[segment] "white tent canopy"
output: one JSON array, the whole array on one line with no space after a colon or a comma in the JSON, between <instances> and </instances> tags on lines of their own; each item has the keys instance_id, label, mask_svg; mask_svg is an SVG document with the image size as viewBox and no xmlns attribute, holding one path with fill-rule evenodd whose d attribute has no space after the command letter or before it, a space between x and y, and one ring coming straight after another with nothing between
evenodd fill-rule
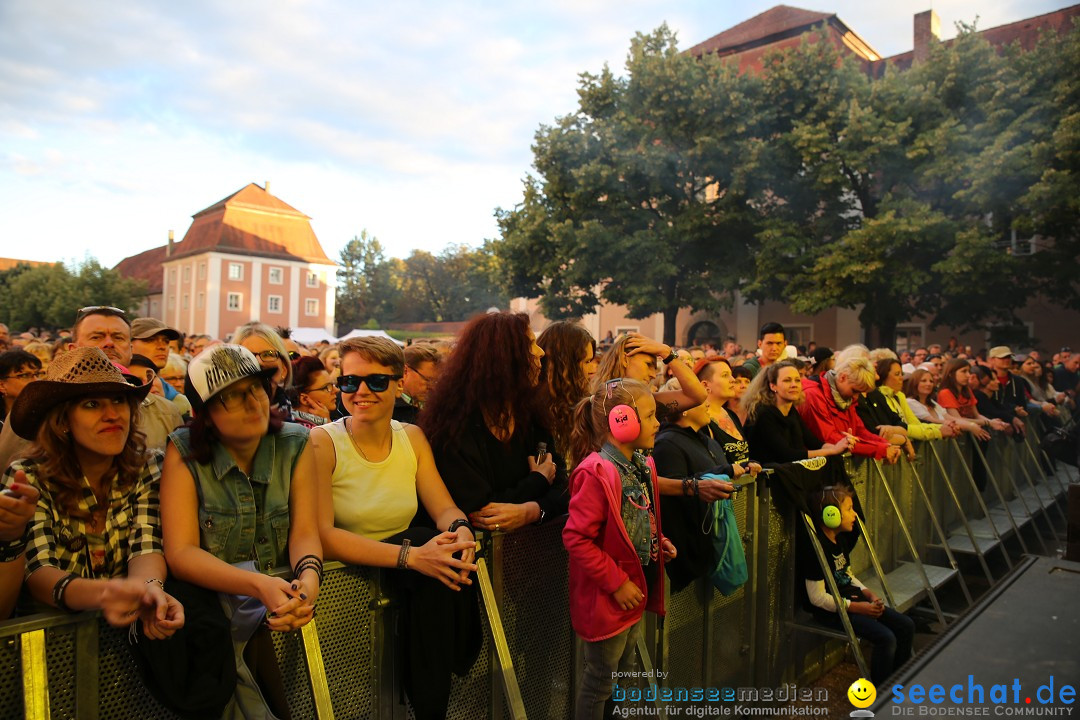
<instances>
[{"instance_id":1,"label":"white tent canopy","mask_svg":"<svg viewBox=\"0 0 1080 720\"><path fill-rule=\"evenodd\" d=\"M384 337L391 340L400 346L404 346L404 343L393 338L384 331L382 330L358 329L354 329L337 339L340 341L357 337Z\"/></svg>"},{"instance_id":2,"label":"white tent canopy","mask_svg":"<svg viewBox=\"0 0 1080 720\"><path fill-rule=\"evenodd\" d=\"M322 328L299 327L291 329L291 338L297 342L304 345L311 345L325 340L330 343L338 342L336 338Z\"/></svg>"}]
</instances>

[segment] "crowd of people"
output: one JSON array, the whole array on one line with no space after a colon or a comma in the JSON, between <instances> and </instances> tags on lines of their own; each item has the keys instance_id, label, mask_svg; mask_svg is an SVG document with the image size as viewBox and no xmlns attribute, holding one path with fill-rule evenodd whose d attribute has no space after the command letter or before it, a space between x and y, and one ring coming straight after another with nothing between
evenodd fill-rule
<instances>
[{"instance_id":1,"label":"crowd of people","mask_svg":"<svg viewBox=\"0 0 1080 720\"><path fill-rule=\"evenodd\" d=\"M570 622L585 643L584 671L574 717L603 717L614 672L629 669L645 609L663 614L665 581L677 590L716 570L714 532L736 488L758 474L849 453L890 463L915 456L913 443L967 435L984 444L996 433L1020 439L1030 426L1049 432L1069 418L1080 386L1080 355L1066 348L1051 358L999 346L974 352L953 342L908 350L790 346L780 323L762 325L755 352L745 352L731 339L677 349L634 332L597 341L579 324L555 321L536 336L526 315L502 312L476 316L452 342L400 344L381 336L301 347L282 330L252 321L226 339L184 334L154 318L131 318L119 307L94 306L78 309L70 332L16 335L0 325L0 465L5 469L0 500L0 617L52 608L64 611L100 610L107 622L153 642L136 643L152 690L179 712L198 716L288 717L280 679L263 658L275 632L295 631L315 617L325 560L382 568L403 612L398 634L406 664L405 689L418 719L445 716L452 674L467 674L480 649L481 627L474 579L478 532L509 533L566 517L562 538L569 556ZM874 641L873 680L880 683L911 653L912 621L886 605L849 571L856 500L845 479L801 488L794 502L812 513L842 597L831 596L816 556L799 551L799 596L820 623L838 626L837 602L844 603L857 632ZM198 647L222 681L187 685L168 670L179 655Z\"/></svg>"}]
</instances>

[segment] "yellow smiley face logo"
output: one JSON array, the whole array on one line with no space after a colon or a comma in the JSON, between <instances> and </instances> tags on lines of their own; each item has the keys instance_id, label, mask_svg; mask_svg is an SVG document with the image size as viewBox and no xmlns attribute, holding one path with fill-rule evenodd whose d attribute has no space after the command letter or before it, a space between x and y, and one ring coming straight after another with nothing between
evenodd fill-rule
<instances>
[{"instance_id":1,"label":"yellow smiley face logo","mask_svg":"<svg viewBox=\"0 0 1080 720\"><path fill-rule=\"evenodd\" d=\"M864 678L859 678L849 687L847 695L851 704L857 708L865 708L871 705L876 699L876 690L873 684Z\"/></svg>"}]
</instances>

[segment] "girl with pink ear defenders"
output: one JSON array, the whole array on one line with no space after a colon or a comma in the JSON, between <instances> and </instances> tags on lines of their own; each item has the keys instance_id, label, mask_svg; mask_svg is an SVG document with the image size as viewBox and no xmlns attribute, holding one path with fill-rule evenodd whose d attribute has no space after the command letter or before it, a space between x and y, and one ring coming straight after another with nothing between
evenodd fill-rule
<instances>
[{"instance_id":1,"label":"girl with pink ear defenders","mask_svg":"<svg viewBox=\"0 0 1080 720\"><path fill-rule=\"evenodd\" d=\"M645 383L622 378L606 382L576 406L571 441L571 455L582 459L571 475L571 500L562 539L569 555L569 594L572 626L585 642L585 672L575 703L575 718L600 718L612 689L613 672L631 669L644 610L664 614L664 563L677 555L674 545L662 534L658 509L659 495L655 463L639 451L652 448L659 427L654 399Z\"/></svg>"}]
</instances>

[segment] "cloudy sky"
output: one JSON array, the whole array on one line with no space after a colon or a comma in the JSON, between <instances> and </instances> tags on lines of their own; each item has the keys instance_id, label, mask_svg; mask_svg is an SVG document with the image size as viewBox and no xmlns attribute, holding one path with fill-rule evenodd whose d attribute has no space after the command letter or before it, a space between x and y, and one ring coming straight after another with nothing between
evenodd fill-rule
<instances>
[{"instance_id":1,"label":"cloudy sky","mask_svg":"<svg viewBox=\"0 0 1080 720\"><path fill-rule=\"evenodd\" d=\"M164 243L170 228L181 239L193 214L251 182L271 181L271 192L312 217L313 227L330 257L365 227L399 258L415 247L436 251L451 242L476 245L498 233L492 211L519 203L535 129L574 109L578 73L608 65L621 72L632 34L667 23L677 31L681 47L689 47L775 5L765 0L660 3L635 0L549 0L545 2L351 2L326 0L135 2L92 0L2 0L0 16L0 256L42 260L78 260L89 254L110 266L126 256ZM835 13L884 56L911 49L912 15L931 6L930 0L831 0L807 8ZM955 21L975 22L983 29L1068 6L1059 0L935 0L945 36L955 35Z\"/></svg>"}]
</instances>

